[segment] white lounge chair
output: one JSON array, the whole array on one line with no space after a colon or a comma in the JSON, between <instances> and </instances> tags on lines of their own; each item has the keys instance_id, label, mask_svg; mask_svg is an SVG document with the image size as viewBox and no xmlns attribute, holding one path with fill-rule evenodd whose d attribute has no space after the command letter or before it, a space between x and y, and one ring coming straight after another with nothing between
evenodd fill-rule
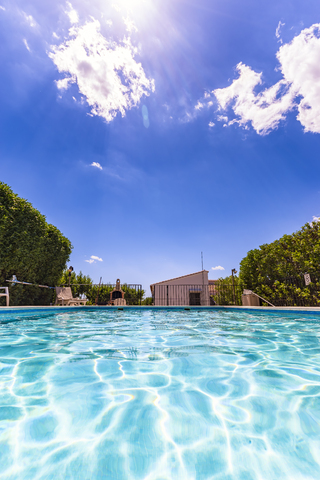
<instances>
[{"instance_id":1,"label":"white lounge chair","mask_svg":"<svg viewBox=\"0 0 320 480\"><path fill-rule=\"evenodd\" d=\"M125 306L126 304L126 300L123 298L118 298L113 301L113 305L118 306Z\"/></svg>"},{"instance_id":2,"label":"white lounge chair","mask_svg":"<svg viewBox=\"0 0 320 480\"><path fill-rule=\"evenodd\" d=\"M56 293L56 298L55 305L73 306L78 305L86 305L87 301L87 299L75 298L73 298L71 287L55 287Z\"/></svg>"},{"instance_id":3,"label":"white lounge chair","mask_svg":"<svg viewBox=\"0 0 320 480\"><path fill-rule=\"evenodd\" d=\"M8 308L9 304L9 291L8 287L0 287L0 290L4 290L6 292L4 293L0 293L0 297L5 296L6 298L6 305Z\"/></svg>"}]
</instances>

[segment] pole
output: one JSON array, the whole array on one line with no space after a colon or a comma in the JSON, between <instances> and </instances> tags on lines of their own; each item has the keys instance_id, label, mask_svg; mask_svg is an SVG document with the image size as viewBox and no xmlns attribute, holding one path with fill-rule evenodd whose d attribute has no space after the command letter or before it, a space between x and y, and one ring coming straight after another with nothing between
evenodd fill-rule
<instances>
[{"instance_id":1,"label":"pole","mask_svg":"<svg viewBox=\"0 0 320 480\"><path fill-rule=\"evenodd\" d=\"M101 283L102 277L100 277L99 285L97 295L95 302L96 306L98 304L99 292Z\"/></svg>"},{"instance_id":2,"label":"pole","mask_svg":"<svg viewBox=\"0 0 320 480\"><path fill-rule=\"evenodd\" d=\"M202 305L201 297L202 295L202 301L205 294L204 289L204 277L203 260L203 252L201 252L201 258L202 274L202 290L200 296L200 305ZM206 305L206 302L205 303Z\"/></svg>"},{"instance_id":3,"label":"pole","mask_svg":"<svg viewBox=\"0 0 320 480\"><path fill-rule=\"evenodd\" d=\"M237 272L236 269L232 269L232 276L233 292L233 299L234 305L236 305L235 294L235 289L234 278L234 274L238 273Z\"/></svg>"},{"instance_id":4,"label":"pole","mask_svg":"<svg viewBox=\"0 0 320 480\"><path fill-rule=\"evenodd\" d=\"M73 268L71 265L68 270L69 274L69 278L68 285L70 287L71 274L73 270Z\"/></svg>"},{"instance_id":5,"label":"pole","mask_svg":"<svg viewBox=\"0 0 320 480\"><path fill-rule=\"evenodd\" d=\"M13 287L16 284L20 284L32 286L36 286L41 288L45 288L54 289L55 287L48 286L44 285L36 284L31 284L33 283L19 281L15 279L16 280L5 280L8 282L13 284Z\"/></svg>"}]
</instances>

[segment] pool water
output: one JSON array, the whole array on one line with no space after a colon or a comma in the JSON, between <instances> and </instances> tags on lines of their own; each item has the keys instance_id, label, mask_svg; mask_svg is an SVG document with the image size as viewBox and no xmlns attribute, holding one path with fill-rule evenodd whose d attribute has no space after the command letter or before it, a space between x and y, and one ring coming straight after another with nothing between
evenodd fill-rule
<instances>
[{"instance_id":1,"label":"pool water","mask_svg":"<svg viewBox=\"0 0 320 480\"><path fill-rule=\"evenodd\" d=\"M265 313L252 314L243 311L157 310L141 310L60 311L56 312L0 315L0 479L150 480L189 479L279 480L320 479L320 315Z\"/></svg>"}]
</instances>

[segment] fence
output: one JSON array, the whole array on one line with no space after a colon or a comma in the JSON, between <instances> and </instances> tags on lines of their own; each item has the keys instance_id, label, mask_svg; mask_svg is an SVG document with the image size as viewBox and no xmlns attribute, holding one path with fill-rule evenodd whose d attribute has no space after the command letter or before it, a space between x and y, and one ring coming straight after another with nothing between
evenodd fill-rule
<instances>
[{"instance_id":1,"label":"fence","mask_svg":"<svg viewBox=\"0 0 320 480\"><path fill-rule=\"evenodd\" d=\"M320 272L310 273L311 281L310 285L305 284L304 274L275 280L267 278L252 285L246 285L236 276L233 284L225 279L217 280L213 283L201 285L197 284L182 285L158 284L152 286L152 304L161 306L180 306L242 305L242 295L244 288L251 290L276 306L320 306ZM110 300L110 294L117 284L92 284L70 284L73 296L77 297L85 295L89 304L107 305ZM141 305L144 293L140 284L123 284L121 285L127 305ZM37 304L34 300L40 289L35 286L17 285L9 288L18 290L27 289L30 294L30 305ZM55 290L50 290L51 298L47 300L53 303L55 298ZM0 299L0 305L4 303L4 299ZM269 305L261 301L261 305Z\"/></svg>"},{"instance_id":2,"label":"fence","mask_svg":"<svg viewBox=\"0 0 320 480\"><path fill-rule=\"evenodd\" d=\"M236 278L234 288L232 283L227 283L224 279L215 281L214 287L210 292L216 304L221 305L242 305L241 295L244 289L249 289L267 300L276 306L320 306L320 273L314 272L310 274L311 283L306 286L303 272L296 276L290 276L274 280L267 278L255 283L251 285L244 284L239 278ZM261 305L266 306L270 306L266 303L261 300Z\"/></svg>"},{"instance_id":3,"label":"fence","mask_svg":"<svg viewBox=\"0 0 320 480\"><path fill-rule=\"evenodd\" d=\"M209 292L211 304L222 305L238 305L238 306L242 305L242 301L241 297L243 292L243 288L242 284L238 283L233 284L217 280L214 285L209 285Z\"/></svg>"},{"instance_id":4,"label":"fence","mask_svg":"<svg viewBox=\"0 0 320 480\"><path fill-rule=\"evenodd\" d=\"M245 288L250 289L276 306L320 306L320 272L310 273L311 281L310 285L305 284L304 274L273 280L267 278L253 285L245 285L238 276L234 278L234 284L223 279L207 284L172 285L168 284L156 284L152 286L152 303L156 306L179 306L242 305L242 293ZM144 292L140 284L124 284L120 287L125 293L125 300L128 305L141 305ZM85 293L90 303L95 303L100 285L71 285L74 298ZM105 305L109 303L110 293L117 285L111 284L101 284L99 292L98 305ZM261 301L261 305L268 306L268 304Z\"/></svg>"},{"instance_id":5,"label":"fence","mask_svg":"<svg viewBox=\"0 0 320 480\"><path fill-rule=\"evenodd\" d=\"M85 295L88 300L87 304L91 304L106 305L110 302L110 293L116 288L116 284L70 284L73 296L74 297L84 296ZM144 292L141 284L122 284L121 288L124 293L124 297L127 305L141 305L142 299ZM70 285L59 285L65 287Z\"/></svg>"},{"instance_id":6,"label":"fence","mask_svg":"<svg viewBox=\"0 0 320 480\"><path fill-rule=\"evenodd\" d=\"M153 305L158 306L185 306L189 305L196 306L206 306L210 305L209 289L207 284L202 285L196 284L181 285L161 284L152 285L152 293Z\"/></svg>"},{"instance_id":7,"label":"fence","mask_svg":"<svg viewBox=\"0 0 320 480\"><path fill-rule=\"evenodd\" d=\"M305 283L304 273L293 277L291 276L273 281L267 279L263 282L260 282L253 291L258 294L267 299L276 306L320 306L320 273L315 272L310 274L311 282L308 286Z\"/></svg>"}]
</instances>

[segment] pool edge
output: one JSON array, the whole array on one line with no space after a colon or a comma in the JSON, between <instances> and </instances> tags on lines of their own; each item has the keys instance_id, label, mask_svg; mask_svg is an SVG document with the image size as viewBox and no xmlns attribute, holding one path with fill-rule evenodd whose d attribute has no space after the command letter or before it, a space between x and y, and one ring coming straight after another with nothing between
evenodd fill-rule
<instances>
[{"instance_id":1,"label":"pool edge","mask_svg":"<svg viewBox=\"0 0 320 480\"><path fill-rule=\"evenodd\" d=\"M113 311L126 310L139 310L143 311L148 310L183 310L187 311L192 310L209 310L213 311L216 310L237 311L260 312L268 312L272 313L277 312L285 313L286 312L313 313L320 314L320 307L271 307L227 306L146 306L91 306L83 306L24 306L0 307L0 313L12 313L43 312L45 311L50 312L75 311L79 310L82 311L109 310Z\"/></svg>"}]
</instances>

